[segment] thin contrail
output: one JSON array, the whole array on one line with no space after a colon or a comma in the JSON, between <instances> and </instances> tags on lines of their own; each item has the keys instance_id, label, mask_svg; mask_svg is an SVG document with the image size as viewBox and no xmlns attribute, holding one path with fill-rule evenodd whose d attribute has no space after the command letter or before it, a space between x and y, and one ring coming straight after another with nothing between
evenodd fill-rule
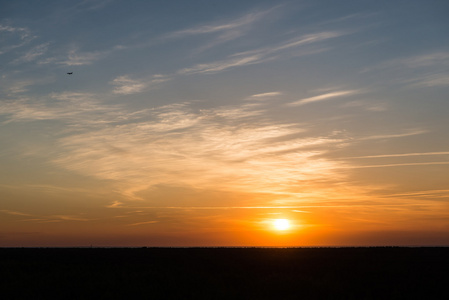
<instances>
[{"instance_id":1,"label":"thin contrail","mask_svg":"<svg viewBox=\"0 0 449 300\"><path fill-rule=\"evenodd\" d=\"M365 156L347 157L343 158L345 159L349 159L368 158L379 158L394 157L398 157L417 156L438 155L449 155L449 152L425 152L423 153L409 153L395 154L375 155Z\"/></svg>"},{"instance_id":2,"label":"thin contrail","mask_svg":"<svg viewBox=\"0 0 449 300\"><path fill-rule=\"evenodd\" d=\"M372 168L389 167L393 167L410 166L429 165L445 165L449 164L449 162L424 162L422 163L410 163L394 164L374 165L357 166L343 167L342 168L352 169L359 168Z\"/></svg>"}]
</instances>

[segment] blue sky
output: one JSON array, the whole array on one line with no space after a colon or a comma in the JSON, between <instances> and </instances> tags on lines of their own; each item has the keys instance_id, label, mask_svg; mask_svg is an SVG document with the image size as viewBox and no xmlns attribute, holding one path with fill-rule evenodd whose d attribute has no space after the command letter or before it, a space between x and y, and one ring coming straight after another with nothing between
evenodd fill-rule
<instances>
[{"instance_id":1,"label":"blue sky","mask_svg":"<svg viewBox=\"0 0 449 300\"><path fill-rule=\"evenodd\" d=\"M101 242L110 245L146 244L144 237L159 237L159 245L181 241L179 245L243 245L242 235L265 231L267 221L278 215L296 220L298 231L310 238L302 244L317 245L370 243L384 244L405 232L423 232L415 239L403 239L400 243L447 244L448 197L449 143L448 135L449 39L448 4L444 1L235 1L134 1L102 0L34 2L17 0L0 2L0 165L0 212L4 218L3 245L61 243L65 245L91 244L106 228L117 235ZM280 241L261 236L253 245L301 244L293 238ZM224 232L237 232L219 240L216 235ZM82 228L95 228L87 238ZM362 232L366 235L386 238L361 239ZM60 222L60 232L48 226Z\"/></svg>"}]
</instances>

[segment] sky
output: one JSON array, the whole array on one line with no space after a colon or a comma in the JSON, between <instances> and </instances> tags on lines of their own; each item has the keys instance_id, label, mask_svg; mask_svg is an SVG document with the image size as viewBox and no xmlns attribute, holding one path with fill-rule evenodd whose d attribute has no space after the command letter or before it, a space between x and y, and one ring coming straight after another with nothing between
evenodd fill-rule
<instances>
[{"instance_id":1,"label":"sky","mask_svg":"<svg viewBox=\"0 0 449 300\"><path fill-rule=\"evenodd\" d=\"M444 0L333 1L329 0L252 1L158 0L57 0L41 1L0 1L0 247L136 246L320 246L449 245L449 97L449 3Z\"/></svg>"}]
</instances>

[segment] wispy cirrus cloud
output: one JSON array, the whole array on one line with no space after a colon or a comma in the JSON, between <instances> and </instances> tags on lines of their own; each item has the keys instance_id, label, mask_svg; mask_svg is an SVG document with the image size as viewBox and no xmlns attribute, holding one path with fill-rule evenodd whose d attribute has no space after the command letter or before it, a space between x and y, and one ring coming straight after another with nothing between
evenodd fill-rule
<instances>
[{"instance_id":1,"label":"wispy cirrus cloud","mask_svg":"<svg viewBox=\"0 0 449 300\"><path fill-rule=\"evenodd\" d=\"M13 26L0 24L0 34L4 40L8 41L4 45L0 47L0 55L2 54L23 46L27 44L31 41L37 37L33 36L28 28L22 27L15 27Z\"/></svg>"},{"instance_id":2,"label":"wispy cirrus cloud","mask_svg":"<svg viewBox=\"0 0 449 300\"><path fill-rule=\"evenodd\" d=\"M7 25L4 25L0 24L0 32L12 33L16 33L19 34L20 38L21 39L23 40L29 37L30 33L29 29L21 27L15 27Z\"/></svg>"},{"instance_id":3,"label":"wispy cirrus cloud","mask_svg":"<svg viewBox=\"0 0 449 300\"><path fill-rule=\"evenodd\" d=\"M299 46L311 44L342 36L348 34L348 32L338 31L325 31L311 34L306 34L289 40L274 46L264 47L248 51L236 53L232 56L243 56L255 54L261 54L266 55L297 47Z\"/></svg>"},{"instance_id":4,"label":"wispy cirrus cloud","mask_svg":"<svg viewBox=\"0 0 449 300\"><path fill-rule=\"evenodd\" d=\"M304 98L297 101L286 104L288 106L298 106L307 104L315 102L324 101L339 97L348 96L356 94L358 94L362 91L356 90L342 90L338 91L335 91L315 96L307 98Z\"/></svg>"},{"instance_id":5,"label":"wispy cirrus cloud","mask_svg":"<svg viewBox=\"0 0 449 300\"><path fill-rule=\"evenodd\" d=\"M371 103L371 102L355 100L356 101L345 102L347 103L342 104L342 107L347 108L361 108L368 111L378 112L382 112L387 110L388 106L385 102Z\"/></svg>"},{"instance_id":6,"label":"wispy cirrus cloud","mask_svg":"<svg viewBox=\"0 0 449 300\"><path fill-rule=\"evenodd\" d=\"M89 65L112 54L113 53L127 48L122 45L117 45L109 49L100 51L80 51L76 48L70 50L67 54L63 55L59 55L38 61L39 64L47 64L52 63L70 66L74 66Z\"/></svg>"},{"instance_id":7,"label":"wispy cirrus cloud","mask_svg":"<svg viewBox=\"0 0 449 300\"><path fill-rule=\"evenodd\" d=\"M77 2L76 8L82 10L95 10L100 9L104 7L110 3L114 1L115 0L85 0L78 3Z\"/></svg>"},{"instance_id":8,"label":"wispy cirrus cloud","mask_svg":"<svg viewBox=\"0 0 449 300\"><path fill-rule=\"evenodd\" d=\"M387 71L395 75L396 79L395 82L409 85L411 87L428 87L449 86L449 74L448 70L449 62L449 52L432 52L426 54L396 59L385 62L377 66L365 69L364 72L381 70L383 72ZM413 69L413 73L409 71Z\"/></svg>"},{"instance_id":9,"label":"wispy cirrus cloud","mask_svg":"<svg viewBox=\"0 0 449 300\"><path fill-rule=\"evenodd\" d=\"M45 120L60 120L77 131L66 131L64 136L56 140L48 160L61 168L92 177L113 182L114 188L128 200L145 198L145 191L160 185L188 186L203 189L280 195L279 204L294 203L299 199L306 198L315 201L336 193L331 183L346 180L348 169L401 166L396 163L377 165L360 165L341 160L328 158L326 154L330 147L344 147L351 143L372 139L398 138L426 132L418 129L394 134L376 134L357 139L346 134L332 133L321 135L309 134L306 125L297 122L275 121L268 117L269 103L265 101L247 102L237 105L198 109L190 102L170 104L140 111L129 111L120 105L105 104L94 94L66 92L51 94L47 101L24 98L0 106L0 113L9 115L9 122ZM281 96L281 92L268 92L252 95L253 99L264 99ZM113 207L123 207L123 201L117 201ZM409 166L420 164L413 162Z\"/></svg>"},{"instance_id":10,"label":"wispy cirrus cloud","mask_svg":"<svg viewBox=\"0 0 449 300\"><path fill-rule=\"evenodd\" d=\"M385 139L398 138L423 134L428 132L428 130L420 129L412 129L401 133L397 133L391 134L392 133L382 134L378 134L370 135L363 137L359 138L359 140L368 140Z\"/></svg>"},{"instance_id":11,"label":"wispy cirrus cloud","mask_svg":"<svg viewBox=\"0 0 449 300\"><path fill-rule=\"evenodd\" d=\"M219 23L213 24L202 25L190 28L184 29L168 34L167 36L172 38L177 37L184 37L189 35L193 35L214 33L221 32L238 29L244 27L251 25L261 20L279 6L277 6L268 10L256 12L252 12L245 15L241 17L227 21Z\"/></svg>"},{"instance_id":12,"label":"wispy cirrus cloud","mask_svg":"<svg viewBox=\"0 0 449 300\"><path fill-rule=\"evenodd\" d=\"M410 192L397 193L385 195L383 196L394 198L398 197L401 198L409 197L426 198L449 198L449 190L442 189L436 189L432 190L425 190Z\"/></svg>"},{"instance_id":13,"label":"wispy cirrus cloud","mask_svg":"<svg viewBox=\"0 0 449 300\"><path fill-rule=\"evenodd\" d=\"M236 58L233 58L215 62L202 64L198 64L192 67L182 69L177 72L178 74L183 75L200 74L204 74L217 73L231 68L260 63L267 61L263 56L259 55L254 55L250 56Z\"/></svg>"},{"instance_id":14,"label":"wispy cirrus cloud","mask_svg":"<svg viewBox=\"0 0 449 300\"><path fill-rule=\"evenodd\" d=\"M12 215L19 216L31 216L31 214L21 212L17 211L7 210L1 209L3 210L0 210L1 213Z\"/></svg>"},{"instance_id":15,"label":"wispy cirrus cloud","mask_svg":"<svg viewBox=\"0 0 449 300\"><path fill-rule=\"evenodd\" d=\"M88 65L104 57L109 54L109 51L105 51L85 52L80 52L76 50L71 50L68 54L66 59L59 60L57 63L69 66Z\"/></svg>"},{"instance_id":16,"label":"wispy cirrus cloud","mask_svg":"<svg viewBox=\"0 0 449 300\"><path fill-rule=\"evenodd\" d=\"M392 167L411 166L419 166L438 165L449 165L449 161L444 161L440 162L417 162L405 163L387 164L383 164L363 165L357 165L349 167L346 167L351 169L360 168L381 168Z\"/></svg>"},{"instance_id":17,"label":"wispy cirrus cloud","mask_svg":"<svg viewBox=\"0 0 449 300\"><path fill-rule=\"evenodd\" d=\"M252 95L244 99L247 100L252 100L263 101L271 99L282 96L284 94L281 92L278 91L274 92L269 92L257 94Z\"/></svg>"},{"instance_id":18,"label":"wispy cirrus cloud","mask_svg":"<svg viewBox=\"0 0 449 300\"><path fill-rule=\"evenodd\" d=\"M76 129L65 133L54 142L48 161L63 169L109 182L113 190L121 194L123 198L112 203L109 207L122 208L127 207L127 200L144 199L149 191L160 186L178 186L209 190L269 195L276 200L269 204L274 206L304 203L317 203L338 195L345 201L360 200L365 192L379 187L351 187L348 170L408 166L423 166L431 164L417 162L362 165L356 162L332 158L326 155L331 148L346 147L352 143L372 139L398 138L426 132L418 129L394 134L376 134L358 139L344 133L333 132L321 135L309 133L307 125L292 121L275 121L268 116L269 103L264 101L247 102L237 105L200 109L190 102L170 104L140 111L128 111L122 106L106 104L99 101L98 96L90 94L65 92L51 95L51 101L44 105L36 103L29 99L10 107L3 108L0 112L10 114L10 121L59 120ZM277 97L281 92L255 93L256 98ZM53 218L47 222L70 221L66 218Z\"/></svg>"},{"instance_id":19,"label":"wispy cirrus cloud","mask_svg":"<svg viewBox=\"0 0 449 300\"><path fill-rule=\"evenodd\" d=\"M449 72L447 68L449 67L449 52L437 52L419 56L417 56L401 60L398 63L410 68L421 70L422 74L413 77L409 79L404 80L404 82L409 83L414 87L426 87L449 86Z\"/></svg>"},{"instance_id":20,"label":"wispy cirrus cloud","mask_svg":"<svg viewBox=\"0 0 449 300\"><path fill-rule=\"evenodd\" d=\"M43 223L53 222L70 221L87 221L91 220L87 218L74 215L41 215L26 213L18 211L6 210L0 210L0 213L11 215L20 218L19 221L25 221Z\"/></svg>"},{"instance_id":21,"label":"wispy cirrus cloud","mask_svg":"<svg viewBox=\"0 0 449 300\"><path fill-rule=\"evenodd\" d=\"M404 81L410 83L414 87L430 87L445 86L449 86L449 72L444 73L425 74L419 77L414 78L409 80Z\"/></svg>"},{"instance_id":22,"label":"wispy cirrus cloud","mask_svg":"<svg viewBox=\"0 0 449 300\"><path fill-rule=\"evenodd\" d=\"M167 39L182 38L199 35L213 35L214 37L203 45L198 48L196 52L201 52L224 43L234 40L248 34L255 24L264 20L278 10L283 5L278 5L266 10L250 12L240 17L220 22L216 22L211 24L206 24L180 30L168 34L162 37L162 39Z\"/></svg>"},{"instance_id":23,"label":"wispy cirrus cloud","mask_svg":"<svg viewBox=\"0 0 449 300\"><path fill-rule=\"evenodd\" d=\"M227 70L231 68L261 63L274 60L279 59L278 53L299 46L321 42L329 39L338 37L346 33L340 32L320 32L322 33L308 34L288 41L272 47L265 47L253 50L237 53L230 56L226 59L208 63L198 64L192 67L181 69L177 73L181 75L198 74L205 74L216 73ZM312 52L308 52L305 54L311 54L316 53L313 51ZM321 52L321 50L317 50L317 52Z\"/></svg>"},{"instance_id":24,"label":"wispy cirrus cloud","mask_svg":"<svg viewBox=\"0 0 449 300\"><path fill-rule=\"evenodd\" d=\"M46 120L59 120L72 125L78 125L82 123L86 124L116 122L124 119L119 118L122 114L120 111L121 107L117 106L105 105L101 103L94 94L87 93L65 92L61 93L54 93L44 100L26 97L0 102L0 114L8 116L7 122L31 121ZM98 118L99 113L102 117Z\"/></svg>"},{"instance_id":25,"label":"wispy cirrus cloud","mask_svg":"<svg viewBox=\"0 0 449 300\"><path fill-rule=\"evenodd\" d=\"M2 86L9 96L14 96L14 95L23 93L27 91L29 87L35 85L38 81L30 79L14 80L7 80L5 77L4 82L6 83L0 83L1 87Z\"/></svg>"},{"instance_id":26,"label":"wispy cirrus cloud","mask_svg":"<svg viewBox=\"0 0 449 300\"><path fill-rule=\"evenodd\" d=\"M95 61L98 60L103 57L108 53L106 52L101 51L93 52L79 52L75 50L71 50L68 54L68 55L67 59L59 62L60 64L69 65L67 66L87 65L91 64Z\"/></svg>"},{"instance_id":27,"label":"wispy cirrus cloud","mask_svg":"<svg viewBox=\"0 0 449 300\"><path fill-rule=\"evenodd\" d=\"M140 222L128 224L127 226L135 226L144 225L157 223L160 221L143 221L145 222Z\"/></svg>"},{"instance_id":28,"label":"wispy cirrus cloud","mask_svg":"<svg viewBox=\"0 0 449 300\"><path fill-rule=\"evenodd\" d=\"M386 63L386 65L395 65L399 64L410 68L431 67L441 65L449 66L449 52L435 52L432 53L401 59L391 62Z\"/></svg>"},{"instance_id":29,"label":"wispy cirrus cloud","mask_svg":"<svg viewBox=\"0 0 449 300\"><path fill-rule=\"evenodd\" d=\"M188 103L164 106L147 112L147 120L120 125L94 129L60 139L58 143L61 151L53 162L63 168L98 178L116 181L118 190L129 199L140 198L139 194L152 187L163 184L184 185L198 188L237 191L276 193L287 192L289 183L303 180L307 182L319 178L339 178L338 174L330 175L339 163L316 156L326 150L326 145L343 142L337 137L330 136L314 137L297 135L305 131L297 124L284 124L258 121L254 124L248 122L255 114L263 117L263 109L252 115L242 107L242 112L238 113L238 107L225 107L196 111ZM309 150L313 146L316 150Z\"/></svg>"},{"instance_id":30,"label":"wispy cirrus cloud","mask_svg":"<svg viewBox=\"0 0 449 300\"><path fill-rule=\"evenodd\" d=\"M249 29L250 27L258 22L262 21L270 14L277 10L282 6L278 5L269 9L260 11L251 12L244 15L240 17L233 19L227 21L219 22L212 24L200 25L195 27L179 30L166 35L166 38L176 38L185 37L191 35L199 35L217 33L223 34L218 38L222 39L227 35L232 35L234 34L239 36Z\"/></svg>"},{"instance_id":31,"label":"wispy cirrus cloud","mask_svg":"<svg viewBox=\"0 0 449 300\"><path fill-rule=\"evenodd\" d=\"M149 78L137 79L133 79L128 75L119 76L109 83L115 86L113 93L116 94L126 95L140 93L149 88L154 87L161 83L168 81L172 78L166 75L162 75L154 75Z\"/></svg>"},{"instance_id":32,"label":"wispy cirrus cloud","mask_svg":"<svg viewBox=\"0 0 449 300\"><path fill-rule=\"evenodd\" d=\"M114 89L113 93L118 94L125 94L123 95L138 93L142 91L146 88L147 85L139 80L132 79L128 76L124 75L126 76L121 76L114 79L111 83L111 84L116 86Z\"/></svg>"},{"instance_id":33,"label":"wispy cirrus cloud","mask_svg":"<svg viewBox=\"0 0 449 300\"><path fill-rule=\"evenodd\" d=\"M34 47L28 51L22 56L13 61L13 63L17 63L28 62L32 61L46 53L48 49L48 47L50 43L44 43Z\"/></svg>"},{"instance_id":34,"label":"wispy cirrus cloud","mask_svg":"<svg viewBox=\"0 0 449 300\"><path fill-rule=\"evenodd\" d=\"M419 153L414 152L410 153L406 153L390 154L375 155L363 156L347 157L344 159L348 159L367 158L380 158L399 157L419 156L425 156L444 155L449 155L449 152L421 152Z\"/></svg>"}]
</instances>

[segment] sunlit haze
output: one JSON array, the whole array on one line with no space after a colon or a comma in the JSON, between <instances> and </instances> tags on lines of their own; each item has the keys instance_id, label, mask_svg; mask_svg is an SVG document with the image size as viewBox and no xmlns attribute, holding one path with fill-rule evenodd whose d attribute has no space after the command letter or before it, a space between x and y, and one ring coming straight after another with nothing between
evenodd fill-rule
<instances>
[{"instance_id":1,"label":"sunlit haze","mask_svg":"<svg viewBox=\"0 0 449 300\"><path fill-rule=\"evenodd\" d=\"M0 246L324 246L449 245L449 2L440 0L336 1L329 0L279 1L242 0L218 1L57 0L41 1L17 0L0 2Z\"/></svg>"},{"instance_id":2,"label":"sunlit haze","mask_svg":"<svg viewBox=\"0 0 449 300\"><path fill-rule=\"evenodd\" d=\"M273 223L274 226L276 230L286 230L290 228L290 225L289 220L285 219L275 219Z\"/></svg>"}]
</instances>

